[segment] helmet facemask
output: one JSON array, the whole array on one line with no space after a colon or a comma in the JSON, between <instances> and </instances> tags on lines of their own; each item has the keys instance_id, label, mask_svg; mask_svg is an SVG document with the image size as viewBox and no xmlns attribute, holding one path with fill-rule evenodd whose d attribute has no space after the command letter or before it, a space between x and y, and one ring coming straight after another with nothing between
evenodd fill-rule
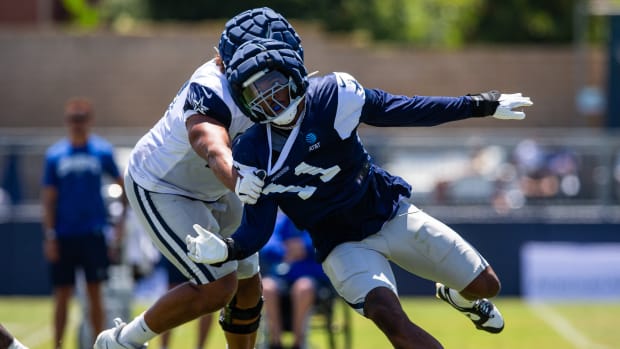
<instances>
[{"instance_id":1,"label":"helmet facemask","mask_svg":"<svg viewBox=\"0 0 620 349\"><path fill-rule=\"evenodd\" d=\"M273 126L283 128L292 128L295 124L298 114L298 108L304 99L305 93L298 93L304 89L299 88L292 77L288 77L283 73L277 70L264 69L251 76L242 85L241 98L247 109L259 123L271 123Z\"/></svg>"},{"instance_id":2,"label":"helmet facemask","mask_svg":"<svg viewBox=\"0 0 620 349\"><path fill-rule=\"evenodd\" d=\"M307 72L302 59L287 43L271 39L253 39L241 45L234 54L229 65L226 70L226 77L228 81L233 99L242 112L255 123L267 123L281 129L292 129L299 121L305 112L306 102L305 95L309 84Z\"/></svg>"}]
</instances>

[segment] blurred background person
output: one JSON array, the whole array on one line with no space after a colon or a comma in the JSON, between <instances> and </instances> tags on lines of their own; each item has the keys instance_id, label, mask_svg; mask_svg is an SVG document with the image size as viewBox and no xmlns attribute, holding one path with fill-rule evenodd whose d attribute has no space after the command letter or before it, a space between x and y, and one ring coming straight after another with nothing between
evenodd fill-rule
<instances>
[{"instance_id":1,"label":"blurred background person","mask_svg":"<svg viewBox=\"0 0 620 349\"><path fill-rule=\"evenodd\" d=\"M46 153L44 167L42 195L44 239L43 245L45 257L50 264L54 303L54 347L61 349L67 320L68 305L75 289L77 270L83 271L85 277L89 311L89 321L93 331L97 333L103 330L105 319L102 296L102 282L108 279L109 253L108 247L115 247L120 239L124 222L123 213L114 230L113 243L108 244L104 232L105 228L108 223L108 215L101 191L103 176L107 174L122 187L123 181L114 158L113 147L106 139L90 133L93 120L93 106L89 99L78 97L67 100L65 107L65 123L67 127L67 136L49 147Z\"/></svg>"},{"instance_id":2,"label":"blurred background person","mask_svg":"<svg viewBox=\"0 0 620 349\"><path fill-rule=\"evenodd\" d=\"M525 139L517 144L513 152L513 158L519 177L520 186L526 198L533 202L554 198L568 198L577 196L581 190L581 183L579 175L580 162L576 152L568 146L562 146L554 148L544 145L533 139Z\"/></svg>"},{"instance_id":3,"label":"blurred background person","mask_svg":"<svg viewBox=\"0 0 620 349\"><path fill-rule=\"evenodd\" d=\"M298 230L286 215L280 212L273 234L268 242L260 251L263 294L265 301L266 321L268 332L269 349L283 349L281 338L284 328L291 328L294 337L292 349L305 348L307 323L315 301L318 287L327 284L327 278L320 265L316 262L311 240L308 232ZM290 301L291 323L285 325L282 313L283 301Z\"/></svg>"},{"instance_id":4,"label":"blurred background person","mask_svg":"<svg viewBox=\"0 0 620 349\"><path fill-rule=\"evenodd\" d=\"M5 327L0 324L0 349L29 349L24 345L8 331Z\"/></svg>"},{"instance_id":5,"label":"blurred background person","mask_svg":"<svg viewBox=\"0 0 620 349\"><path fill-rule=\"evenodd\" d=\"M213 312L202 316L198 319L197 324L198 324L197 335L196 349L203 349L209 336L210 329L213 319ZM164 258L162 262L167 274L168 280L168 289L172 289L177 286L187 281L187 279L168 259ZM172 330L169 330L161 334L161 349L170 349L170 345Z\"/></svg>"}]
</instances>

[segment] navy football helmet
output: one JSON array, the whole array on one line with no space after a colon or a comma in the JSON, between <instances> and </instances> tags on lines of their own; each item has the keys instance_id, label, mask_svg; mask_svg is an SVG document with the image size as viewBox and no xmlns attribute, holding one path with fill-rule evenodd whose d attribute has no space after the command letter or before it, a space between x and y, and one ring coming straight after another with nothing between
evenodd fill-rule
<instances>
[{"instance_id":1,"label":"navy football helmet","mask_svg":"<svg viewBox=\"0 0 620 349\"><path fill-rule=\"evenodd\" d=\"M308 75L302 59L297 52L291 46L284 42L271 39L254 39L241 45L234 54L226 71L226 76L228 80L233 98L238 107L253 121L259 123L272 123L275 127L292 128L298 116L304 112L297 107L303 102L308 85Z\"/></svg>"},{"instance_id":2,"label":"navy football helmet","mask_svg":"<svg viewBox=\"0 0 620 349\"><path fill-rule=\"evenodd\" d=\"M245 11L235 16L227 22L220 38L218 50L225 68L229 63L231 58L239 46L245 42L255 38L269 38L285 42L291 46L300 56L303 60L304 54L300 38L294 29L286 19L281 15L268 7L262 7Z\"/></svg>"}]
</instances>

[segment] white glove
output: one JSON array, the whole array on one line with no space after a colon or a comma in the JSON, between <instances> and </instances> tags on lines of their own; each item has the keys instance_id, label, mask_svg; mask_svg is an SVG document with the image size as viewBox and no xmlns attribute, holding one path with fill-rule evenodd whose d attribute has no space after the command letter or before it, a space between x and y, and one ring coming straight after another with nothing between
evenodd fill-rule
<instances>
[{"instance_id":1,"label":"white glove","mask_svg":"<svg viewBox=\"0 0 620 349\"><path fill-rule=\"evenodd\" d=\"M235 163L235 166L237 170L238 176L235 188L235 193L243 203L252 205L255 204L260 196L264 183L264 179L266 176L266 171L257 169L256 168Z\"/></svg>"},{"instance_id":2,"label":"white glove","mask_svg":"<svg viewBox=\"0 0 620 349\"><path fill-rule=\"evenodd\" d=\"M199 263L212 264L222 262L226 260L228 256L228 248L225 242L216 235L203 228L198 224L194 224L193 228L198 235L197 238L187 234L186 238L187 254L192 261Z\"/></svg>"},{"instance_id":3,"label":"white glove","mask_svg":"<svg viewBox=\"0 0 620 349\"><path fill-rule=\"evenodd\" d=\"M498 119L502 119L507 120L512 119L517 120L521 120L525 118L525 113L521 111L513 111L512 109L521 107L525 107L533 105L533 103L529 97L523 97L521 93L516 93L514 94L501 94L501 95L498 101L500 103L495 112L492 116Z\"/></svg>"}]
</instances>

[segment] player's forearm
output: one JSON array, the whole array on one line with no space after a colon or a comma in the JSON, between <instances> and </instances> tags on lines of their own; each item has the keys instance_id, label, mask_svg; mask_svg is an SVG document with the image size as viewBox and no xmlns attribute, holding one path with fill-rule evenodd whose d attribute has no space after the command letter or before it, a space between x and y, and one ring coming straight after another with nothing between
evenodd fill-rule
<instances>
[{"instance_id":1,"label":"player's forearm","mask_svg":"<svg viewBox=\"0 0 620 349\"><path fill-rule=\"evenodd\" d=\"M274 202L268 200L255 204L257 205L244 206L244 212L242 221L240 226L232 236L224 240L228 248L228 260L241 260L246 258L257 252L267 244L274 230L278 205Z\"/></svg>"},{"instance_id":2,"label":"player's forearm","mask_svg":"<svg viewBox=\"0 0 620 349\"><path fill-rule=\"evenodd\" d=\"M481 107L480 103L476 104L471 96L450 97L446 96L416 96L412 97L393 95L381 90L370 90L366 89L366 102L362 111L361 121L368 124L381 127L402 126L433 126L448 122L460 120L472 117L492 115L492 112L486 113Z\"/></svg>"},{"instance_id":3,"label":"player's forearm","mask_svg":"<svg viewBox=\"0 0 620 349\"><path fill-rule=\"evenodd\" d=\"M206 156L209 167L220 181L230 190L234 192L237 177L233 167L233 161L231 149L227 147L220 147L217 149L211 149Z\"/></svg>"},{"instance_id":4,"label":"player's forearm","mask_svg":"<svg viewBox=\"0 0 620 349\"><path fill-rule=\"evenodd\" d=\"M218 144L214 142L207 142L199 141L192 145L197 154L206 160L207 165L215 175L229 190L234 191L236 181L237 177L233 167L233 158L231 149L225 144Z\"/></svg>"},{"instance_id":5,"label":"player's forearm","mask_svg":"<svg viewBox=\"0 0 620 349\"><path fill-rule=\"evenodd\" d=\"M223 239L228 249L228 256L226 261L235 260L242 260L252 255L260 250L268 241L271 234L269 234L262 236L258 236L252 239L244 239L239 236L239 234L235 234L231 237Z\"/></svg>"},{"instance_id":6,"label":"player's forearm","mask_svg":"<svg viewBox=\"0 0 620 349\"><path fill-rule=\"evenodd\" d=\"M234 191L237 177L233 167L233 163L232 152L229 137L226 129L221 125L215 124L211 122L205 122L205 116L198 116L188 119L189 139L191 145L193 149L199 156L205 160L208 166L214 173L219 180L230 190Z\"/></svg>"}]
</instances>

